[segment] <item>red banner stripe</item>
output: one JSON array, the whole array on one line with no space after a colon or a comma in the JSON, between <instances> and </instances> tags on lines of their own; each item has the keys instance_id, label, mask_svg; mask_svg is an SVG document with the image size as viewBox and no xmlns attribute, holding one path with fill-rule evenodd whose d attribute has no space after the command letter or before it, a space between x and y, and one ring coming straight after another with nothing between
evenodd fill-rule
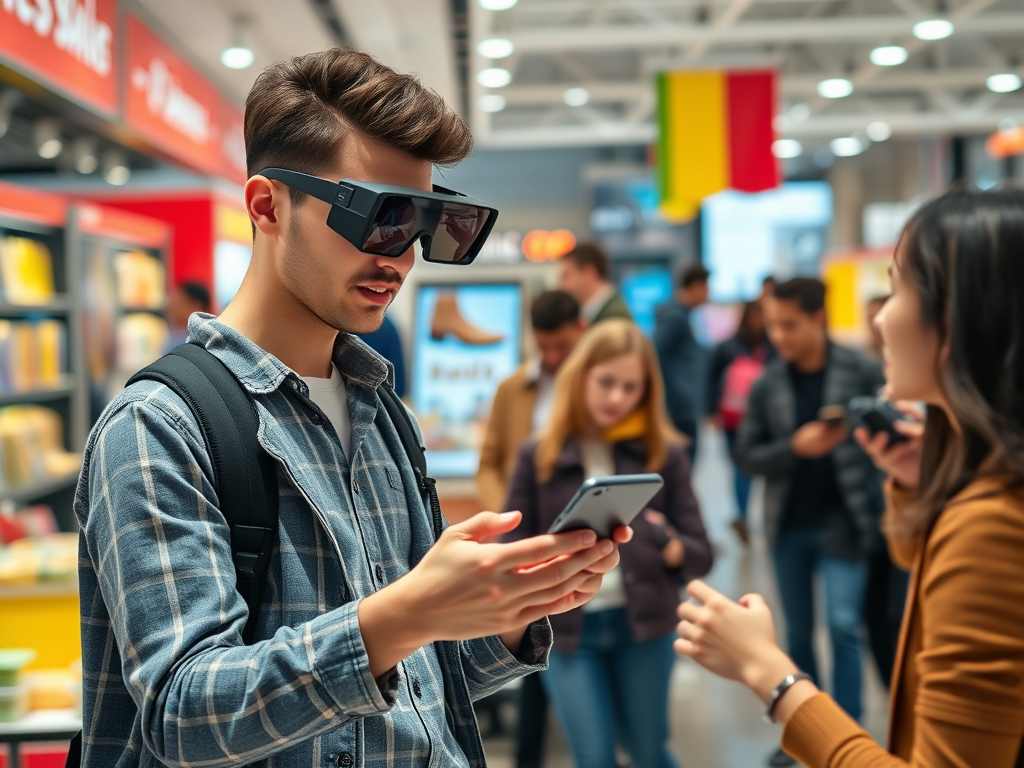
<instances>
[{"instance_id":1,"label":"red banner stripe","mask_svg":"<svg viewBox=\"0 0 1024 768\"><path fill-rule=\"evenodd\" d=\"M726 85L730 162L730 185L733 189L746 192L757 192L775 188L779 183L779 163L772 153L772 145L775 139L773 123L776 112L776 76L773 70L728 72Z\"/></svg>"}]
</instances>

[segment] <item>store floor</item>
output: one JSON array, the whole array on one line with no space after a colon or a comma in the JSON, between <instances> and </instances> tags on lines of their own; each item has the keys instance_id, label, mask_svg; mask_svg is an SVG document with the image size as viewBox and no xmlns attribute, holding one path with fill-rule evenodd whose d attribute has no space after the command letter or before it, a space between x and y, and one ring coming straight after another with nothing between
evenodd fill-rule
<instances>
[{"instance_id":1,"label":"store floor","mask_svg":"<svg viewBox=\"0 0 1024 768\"><path fill-rule=\"evenodd\" d=\"M743 687L714 677L689 660L677 661L672 690L671 717L673 750L682 768L762 768L767 755L778 745L780 730L763 724L761 704ZM779 604L761 531L760 491L756 483L752 501L752 523L757 531L753 545L748 551L741 546L728 526L734 515L731 487L731 470L725 458L723 441L717 432L704 435L695 473L695 486L717 555L715 567L707 580L712 586L734 597L753 591L765 594L779 622ZM884 743L887 717L887 696L865 648L865 724L874 737ZM547 745L545 768L574 768L556 721L552 718ZM490 738L485 741L490 768L512 768L512 738ZM818 632L819 660L828 676L827 633L822 625ZM514 727L515 710L510 706L504 714L507 727Z\"/></svg>"}]
</instances>

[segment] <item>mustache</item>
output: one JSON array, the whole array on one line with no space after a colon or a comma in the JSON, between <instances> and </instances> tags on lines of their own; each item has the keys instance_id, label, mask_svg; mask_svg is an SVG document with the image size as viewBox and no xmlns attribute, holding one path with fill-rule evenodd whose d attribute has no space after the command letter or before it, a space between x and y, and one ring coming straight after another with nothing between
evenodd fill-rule
<instances>
[{"instance_id":1,"label":"mustache","mask_svg":"<svg viewBox=\"0 0 1024 768\"><path fill-rule=\"evenodd\" d=\"M353 280L354 284L367 282L378 283L387 283L397 289L403 285L404 279L396 271L381 268L377 268L358 275Z\"/></svg>"}]
</instances>

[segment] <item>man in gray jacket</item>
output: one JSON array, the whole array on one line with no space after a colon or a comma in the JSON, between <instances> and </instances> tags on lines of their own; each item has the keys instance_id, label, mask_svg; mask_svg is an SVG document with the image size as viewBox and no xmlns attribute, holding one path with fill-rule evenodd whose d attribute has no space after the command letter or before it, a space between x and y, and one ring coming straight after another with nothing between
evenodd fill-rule
<instances>
[{"instance_id":1,"label":"man in gray jacket","mask_svg":"<svg viewBox=\"0 0 1024 768\"><path fill-rule=\"evenodd\" d=\"M819 678L813 646L815 574L819 575L825 588L827 620L833 651L833 688L836 699L855 720L862 716L860 627L870 552L875 544L881 511L875 470L866 455L855 445L843 420L833 421L823 408L845 405L854 396L875 395L884 382L879 363L830 342L825 326L825 285L818 280L802 278L777 285L765 308L769 335L778 355L752 389L747 414L738 436L736 461L747 474L767 477L765 507L766 529L783 606L790 655L802 670ZM771 760L770 765L795 765L781 750Z\"/></svg>"}]
</instances>

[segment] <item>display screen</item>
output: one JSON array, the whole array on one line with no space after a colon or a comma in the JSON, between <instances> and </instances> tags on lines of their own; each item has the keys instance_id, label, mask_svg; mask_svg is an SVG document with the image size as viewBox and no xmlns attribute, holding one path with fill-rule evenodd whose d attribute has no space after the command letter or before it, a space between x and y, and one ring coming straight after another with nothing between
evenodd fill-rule
<instances>
[{"instance_id":1,"label":"display screen","mask_svg":"<svg viewBox=\"0 0 1024 768\"><path fill-rule=\"evenodd\" d=\"M656 307L669 301L672 296L672 275L667 267L649 266L635 269L624 269L620 282L620 292L638 326L649 336L653 334Z\"/></svg>"},{"instance_id":2,"label":"display screen","mask_svg":"<svg viewBox=\"0 0 1024 768\"><path fill-rule=\"evenodd\" d=\"M495 392L499 383L515 371L521 362L522 290L518 284L462 284L458 285L422 285L418 287L411 384L413 408L422 429L427 455L428 469L434 477L470 477L476 473L483 436Z\"/></svg>"},{"instance_id":3,"label":"display screen","mask_svg":"<svg viewBox=\"0 0 1024 768\"><path fill-rule=\"evenodd\" d=\"M792 182L770 191L754 194L724 191L704 200L701 214L703 262L711 272L710 288L712 301L722 303L748 301L760 296L762 279L770 275L782 280L800 276L820 277L820 260L827 250L833 211L831 187L825 182Z\"/></svg>"}]
</instances>

